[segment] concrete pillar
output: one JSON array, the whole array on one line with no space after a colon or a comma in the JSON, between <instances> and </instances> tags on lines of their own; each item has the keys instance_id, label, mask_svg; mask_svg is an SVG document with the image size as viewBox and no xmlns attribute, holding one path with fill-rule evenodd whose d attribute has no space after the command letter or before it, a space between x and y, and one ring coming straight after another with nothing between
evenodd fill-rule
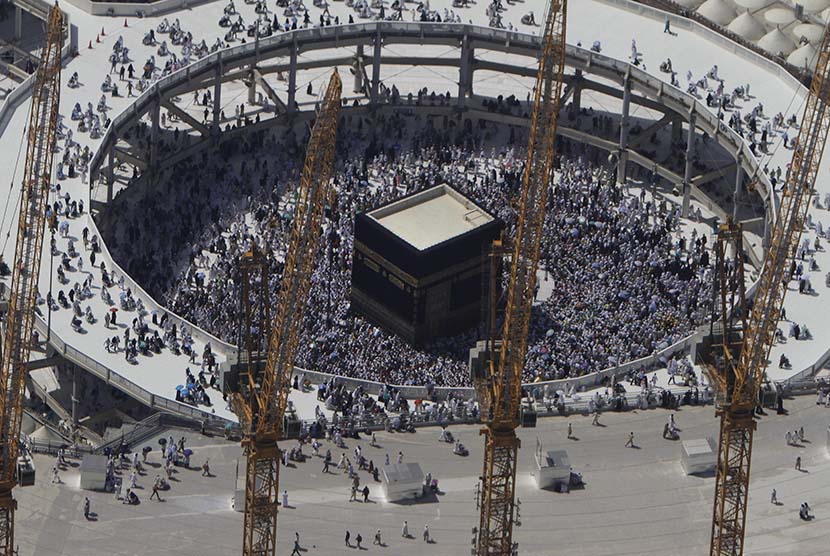
<instances>
[{"instance_id":1,"label":"concrete pillar","mask_svg":"<svg viewBox=\"0 0 830 556\"><path fill-rule=\"evenodd\" d=\"M151 110L151 119L152 123L151 128L150 144L149 163L150 171L154 173L157 161L158 145L160 134L160 112L161 104L157 98Z\"/></svg>"},{"instance_id":2,"label":"concrete pillar","mask_svg":"<svg viewBox=\"0 0 830 556\"><path fill-rule=\"evenodd\" d=\"M771 204L769 200L766 200L764 204L765 206L765 213L762 245L764 250L767 250L769 246L770 234L769 225L769 221L771 217Z\"/></svg>"},{"instance_id":3,"label":"concrete pillar","mask_svg":"<svg viewBox=\"0 0 830 556\"><path fill-rule=\"evenodd\" d=\"M741 189L743 177L743 169L741 165L742 159L741 151L739 151L736 157L736 172L735 187L733 195L733 205L732 218L736 223L738 220L738 207L741 194Z\"/></svg>"},{"instance_id":4,"label":"concrete pillar","mask_svg":"<svg viewBox=\"0 0 830 556\"><path fill-rule=\"evenodd\" d=\"M291 48L290 57L290 65L288 79L288 95L287 110L289 114L296 112L296 88L297 66L298 46L295 38Z\"/></svg>"},{"instance_id":5,"label":"concrete pillar","mask_svg":"<svg viewBox=\"0 0 830 556\"><path fill-rule=\"evenodd\" d=\"M373 67L371 90L371 96L370 98L371 104L376 106L379 102L379 89L380 73L381 51L382 44L380 31L379 27L374 40Z\"/></svg>"},{"instance_id":6,"label":"concrete pillar","mask_svg":"<svg viewBox=\"0 0 830 556\"><path fill-rule=\"evenodd\" d=\"M581 109L581 94L582 88L581 84L582 78L582 70L578 69L575 72L575 77L573 82L574 86L572 102L573 104L574 114L577 115Z\"/></svg>"},{"instance_id":7,"label":"concrete pillar","mask_svg":"<svg viewBox=\"0 0 830 556\"><path fill-rule=\"evenodd\" d=\"M115 169L117 162L115 148L117 141L117 136L113 135L113 137L109 147L109 151L108 155L109 161L107 175L107 203L111 203L113 199L113 193L115 177Z\"/></svg>"},{"instance_id":8,"label":"concrete pillar","mask_svg":"<svg viewBox=\"0 0 830 556\"><path fill-rule=\"evenodd\" d=\"M19 41L22 37L22 27L23 11L21 7L15 5L14 22L14 40Z\"/></svg>"},{"instance_id":9,"label":"concrete pillar","mask_svg":"<svg viewBox=\"0 0 830 556\"><path fill-rule=\"evenodd\" d=\"M468 36L465 34L462 40L461 55L459 69L458 98L457 102L459 108L464 108L467 97L472 95L473 72L474 50L471 46Z\"/></svg>"},{"instance_id":10,"label":"concrete pillar","mask_svg":"<svg viewBox=\"0 0 830 556\"><path fill-rule=\"evenodd\" d=\"M256 91L257 91L255 70L251 70L250 78L250 82L247 88L248 90L248 105L253 107L256 103Z\"/></svg>"},{"instance_id":11,"label":"concrete pillar","mask_svg":"<svg viewBox=\"0 0 830 556\"><path fill-rule=\"evenodd\" d=\"M222 103L221 98L221 79L223 71L221 59L220 59L216 67L214 78L214 88L212 96L213 105L212 118L211 133L212 137L217 138L221 132L220 125L220 119Z\"/></svg>"},{"instance_id":12,"label":"concrete pillar","mask_svg":"<svg viewBox=\"0 0 830 556\"><path fill-rule=\"evenodd\" d=\"M631 87L629 78L627 76L623 85L623 101L621 117L619 144L619 157L617 169L617 184L624 184L626 181L626 174L628 157L627 144L630 123L629 118L630 103Z\"/></svg>"},{"instance_id":13,"label":"concrete pillar","mask_svg":"<svg viewBox=\"0 0 830 556\"><path fill-rule=\"evenodd\" d=\"M71 408L72 430L74 431L77 429L79 417L78 413L80 398L77 390L78 376L78 368L76 365L69 363L72 367L72 389L71 400L72 404Z\"/></svg>"},{"instance_id":14,"label":"concrete pillar","mask_svg":"<svg viewBox=\"0 0 830 556\"><path fill-rule=\"evenodd\" d=\"M363 67L364 53L363 44L357 46L354 65L353 63L354 77L353 93L361 93L363 90Z\"/></svg>"},{"instance_id":15,"label":"concrete pillar","mask_svg":"<svg viewBox=\"0 0 830 556\"><path fill-rule=\"evenodd\" d=\"M682 217L687 218L689 214L691 186L691 180L693 168L692 163L695 140L695 120L696 118L694 110L689 115L689 121L686 150L686 159L683 186L683 192L682 209L681 213Z\"/></svg>"},{"instance_id":16,"label":"concrete pillar","mask_svg":"<svg viewBox=\"0 0 830 556\"><path fill-rule=\"evenodd\" d=\"M672 120L671 129L671 140L672 144L678 144L682 140L683 122L681 118L676 118Z\"/></svg>"}]
</instances>

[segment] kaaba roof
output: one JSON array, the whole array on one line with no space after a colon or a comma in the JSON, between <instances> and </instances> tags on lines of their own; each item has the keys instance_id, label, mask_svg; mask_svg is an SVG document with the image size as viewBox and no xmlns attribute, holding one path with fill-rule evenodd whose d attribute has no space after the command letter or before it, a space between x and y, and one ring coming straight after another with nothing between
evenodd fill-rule
<instances>
[{"instance_id":1,"label":"kaaba roof","mask_svg":"<svg viewBox=\"0 0 830 556\"><path fill-rule=\"evenodd\" d=\"M501 220L475 204L449 185L438 185L356 215L355 222L355 246L361 244L399 269L417 279L424 278L465 261L483 256L482 246L498 238L504 225Z\"/></svg>"},{"instance_id":2,"label":"kaaba roof","mask_svg":"<svg viewBox=\"0 0 830 556\"><path fill-rule=\"evenodd\" d=\"M481 227L493 221L494 217L457 191L447 185L442 184L413 194L368 212L369 217L400 238L420 251L424 250Z\"/></svg>"}]
</instances>

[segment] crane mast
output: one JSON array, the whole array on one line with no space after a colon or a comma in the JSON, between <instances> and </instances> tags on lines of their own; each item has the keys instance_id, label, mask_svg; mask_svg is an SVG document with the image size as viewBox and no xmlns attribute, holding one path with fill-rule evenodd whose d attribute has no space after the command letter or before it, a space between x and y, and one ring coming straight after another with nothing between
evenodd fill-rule
<instances>
[{"instance_id":1,"label":"crane mast","mask_svg":"<svg viewBox=\"0 0 830 556\"><path fill-rule=\"evenodd\" d=\"M281 437L294 361L320 239L320 232L332 173L342 84L336 69L329 82L307 147L306 156L297 192L296 204L281 284L270 329L265 366L261 373L249 372L246 394L234 394L234 403L245 434L243 442L247 460L243 548L243 556L274 556L276 547L277 501L279 478L280 451L276 443ZM261 273L260 280L267 280L265 273Z\"/></svg>"},{"instance_id":2,"label":"crane mast","mask_svg":"<svg viewBox=\"0 0 830 556\"><path fill-rule=\"evenodd\" d=\"M528 151L519 206L516 230L512 243L512 263L510 268L506 308L500 352L497 362L491 357L489 382L485 388L487 398L484 403L492 414L481 432L485 437L484 464L482 478L480 513L476 552L478 556L510 556L513 552L512 534L514 521L516 465L520 442L514 430L519 426L519 407L532 305L535 293L536 275L548 193L553 177L556 127L562 88L565 53L566 0L552 0L546 18L534 95L534 105L528 142Z\"/></svg>"},{"instance_id":3,"label":"crane mast","mask_svg":"<svg viewBox=\"0 0 830 556\"><path fill-rule=\"evenodd\" d=\"M753 304L739 342L739 350L730 348L731 340L723 342L710 373L717 390L718 414L721 420L710 550L710 556L743 555L752 443L756 423L753 417L760 389L791 274L791 266L795 258L830 126L830 111L827 104L830 99L830 43L825 30L791 162L786 178L766 257L761 272ZM721 300L722 312L728 307L728 301ZM738 313L747 310L742 306L738 306Z\"/></svg>"},{"instance_id":4,"label":"crane mast","mask_svg":"<svg viewBox=\"0 0 830 556\"><path fill-rule=\"evenodd\" d=\"M47 23L46 43L42 49L34 85L29 116L25 165L21 194L17 236L3 347L0 383L0 556L14 555L14 513L17 505L11 493L15 485L23 394L31 345L37 284L41 262L46 210L56 138L60 91L61 52L63 28L63 14L55 4L50 10Z\"/></svg>"}]
</instances>

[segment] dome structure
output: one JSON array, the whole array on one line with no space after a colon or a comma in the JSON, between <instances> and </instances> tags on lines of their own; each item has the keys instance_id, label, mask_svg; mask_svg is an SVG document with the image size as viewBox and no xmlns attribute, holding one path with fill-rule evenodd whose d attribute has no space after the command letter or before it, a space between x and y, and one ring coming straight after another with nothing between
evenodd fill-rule
<instances>
[{"instance_id":1,"label":"dome structure","mask_svg":"<svg viewBox=\"0 0 830 556\"><path fill-rule=\"evenodd\" d=\"M686 9L695 10L702 4L703 0L675 0L675 2Z\"/></svg>"},{"instance_id":2,"label":"dome structure","mask_svg":"<svg viewBox=\"0 0 830 556\"><path fill-rule=\"evenodd\" d=\"M811 23L803 23L794 27L793 32L796 37L800 39L805 39L813 44L819 44L823 38L824 30L823 26Z\"/></svg>"},{"instance_id":3,"label":"dome structure","mask_svg":"<svg viewBox=\"0 0 830 556\"><path fill-rule=\"evenodd\" d=\"M805 12L810 13L817 13L830 7L830 0L797 0L797 3L803 6Z\"/></svg>"},{"instance_id":4,"label":"dome structure","mask_svg":"<svg viewBox=\"0 0 830 556\"><path fill-rule=\"evenodd\" d=\"M774 8L765 12L764 17L767 22L771 24L786 26L795 21L796 17L794 11L788 8Z\"/></svg>"},{"instance_id":5,"label":"dome structure","mask_svg":"<svg viewBox=\"0 0 830 556\"><path fill-rule=\"evenodd\" d=\"M725 0L707 0L697 9L697 13L715 23L722 26L727 26L737 15L733 7L725 2Z\"/></svg>"},{"instance_id":6,"label":"dome structure","mask_svg":"<svg viewBox=\"0 0 830 556\"><path fill-rule=\"evenodd\" d=\"M774 3L776 0L734 0L736 5L740 7L745 8L749 10L756 11L766 7Z\"/></svg>"},{"instance_id":7,"label":"dome structure","mask_svg":"<svg viewBox=\"0 0 830 556\"><path fill-rule=\"evenodd\" d=\"M767 32L762 23L752 15L749 11L745 11L731 22L728 26L728 30L733 32L742 38L752 41L757 41Z\"/></svg>"},{"instance_id":8,"label":"dome structure","mask_svg":"<svg viewBox=\"0 0 830 556\"><path fill-rule=\"evenodd\" d=\"M777 27L765 35L758 41L757 45L767 51L774 55L781 53L786 56L795 50L796 46L793 41L789 38Z\"/></svg>"},{"instance_id":9,"label":"dome structure","mask_svg":"<svg viewBox=\"0 0 830 556\"><path fill-rule=\"evenodd\" d=\"M813 45L808 43L793 51L787 58L787 62L799 68L805 68L812 72L816 65L818 54L818 50Z\"/></svg>"}]
</instances>

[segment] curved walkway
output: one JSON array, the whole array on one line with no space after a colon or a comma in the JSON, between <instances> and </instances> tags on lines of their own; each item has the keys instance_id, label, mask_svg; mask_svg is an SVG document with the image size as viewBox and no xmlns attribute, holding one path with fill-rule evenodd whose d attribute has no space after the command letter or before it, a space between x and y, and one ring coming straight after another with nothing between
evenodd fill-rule
<instances>
[{"instance_id":1,"label":"curved walkway","mask_svg":"<svg viewBox=\"0 0 830 556\"><path fill-rule=\"evenodd\" d=\"M690 68L698 77L706 71L716 61L730 88L749 80L753 96L765 104L766 114L797 111L803 92L798 93L792 106L788 109L794 93L789 85L763 68L747 76L745 57L724 50L692 34L681 33L678 37L666 38L660 24L643 19L634 14L591 1L569 5L568 42L601 40L605 52L623 59L630 50L630 39L619 32L623 29L631 29L647 66L656 67L664 56L670 56L676 69ZM62 113L68 116L75 102L97 101L100 94L98 88L114 38L123 35L137 66L155 50L139 44L143 33L157 25L161 18L133 20L128 28L122 28L123 20L89 16L70 6L64 6L78 27L82 49L79 57L69 63L63 77L64 85L73 71L79 72L83 86L77 89L63 88ZM125 362L123 355L106 353L100 324L94 326L94 333L78 334L71 329L69 312L61 309L52 315L53 337L61 338L79 353L100 363L111 372L160 397L172 397L174 385L183 382L186 357L176 357L166 353L134 366ZM799 344L799 350L788 349L788 354L797 371L817 361L830 341L830 327L822 327L821 311L814 310L828 303L826 295L815 298L793 294L787 300L788 316L809 325L817 339ZM223 32L216 24L224 3L216 2L170 16L180 18L184 28L193 32L196 39L205 38L208 45ZM0 158L6 168L14 168L17 149L22 134L27 102L16 109L0 141ZM423 87L425 80L424 69L410 68L394 78L394 82L403 93ZM62 180L62 192L69 192L75 200L83 198L88 207L88 188L80 179ZM486 89L503 91L514 90L520 95L524 86L507 79L494 78L487 81ZM430 88L441 90L452 89L453 73L433 72ZM51 280L49 255L44 254L40 285L41 292L48 292ZM87 214L70 222L70 235L80 239L82 229L90 224ZM479 4L461 13L478 23L485 23L484 4ZM108 98L112 115L129 108L131 98ZM786 165L790 152L778 148L770 163L771 167ZM101 44L88 51L83 45L97 34L102 26L106 34ZM221 409L222 399L213 391L217 416L232 418L231 414ZM87 302L94 305L93 312L101 319L105 309L97 296ZM819 186L830 193L826 165L822 165ZM820 267L830 268L830 255L820 251L816 256ZM332 12L346 19L348 9L342 4L332 4ZM814 272L813 285L819 291L824 291L824 281ZM75 136L95 150L101 141ZM525 9L535 8L536 13L543 13L540 0L533 0ZM197 337L196 350L200 353L209 336ZM251 19L253 6L239 5L238 9ZM4 218L3 232L14 228L13 218ZM305 102L302 92L306 83L298 83L297 101ZM100 259L113 269L113 262L105 252ZM326 74L320 73L310 81L321 83ZM66 249L66 240L57 238L59 250ZM16 201L16 185L11 191L10 206ZM13 249L13 242L8 242L3 250L9 260L8 249ZM67 273L71 281L79 280L80 273ZM94 271L95 284L100 285L99 271ZM150 299L143 297L144 303L152 310ZM312 8L312 22L319 10ZM121 323L131 320L131 316L120 318ZM741 81L730 80L730 76L740 76ZM474 90L482 90L483 85L474 84ZM651 79L663 79L664 75L654 75ZM827 218L822 210L816 216ZM228 110L233 102L226 99ZM55 293L61 287L53 284ZM582 105L591 105L586 98ZM112 296L117 299L117 287Z\"/></svg>"}]
</instances>

